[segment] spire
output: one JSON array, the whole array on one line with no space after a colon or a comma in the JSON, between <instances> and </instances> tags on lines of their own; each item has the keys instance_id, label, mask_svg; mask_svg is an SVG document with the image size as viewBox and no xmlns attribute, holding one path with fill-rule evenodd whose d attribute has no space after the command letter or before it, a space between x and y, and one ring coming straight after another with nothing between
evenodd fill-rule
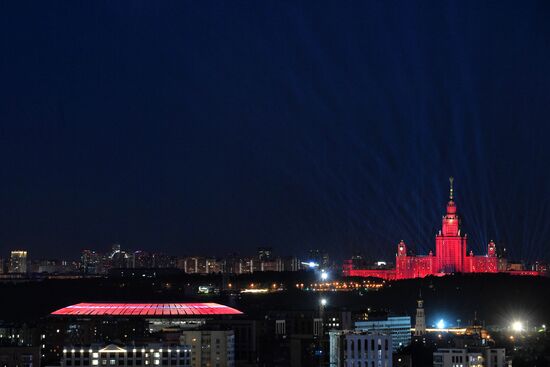
<instances>
[{"instance_id":1,"label":"spire","mask_svg":"<svg viewBox=\"0 0 550 367\"><path fill-rule=\"evenodd\" d=\"M450 187L450 193L449 197L451 201L453 200L454 196L453 187L453 183L454 179L451 175L451 177L449 177Z\"/></svg>"},{"instance_id":2,"label":"spire","mask_svg":"<svg viewBox=\"0 0 550 367\"><path fill-rule=\"evenodd\" d=\"M419 298L417 301L416 319L415 328L415 336L421 336L425 334L426 333L425 314L423 307L423 302L421 294L421 288L419 288Z\"/></svg>"}]
</instances>

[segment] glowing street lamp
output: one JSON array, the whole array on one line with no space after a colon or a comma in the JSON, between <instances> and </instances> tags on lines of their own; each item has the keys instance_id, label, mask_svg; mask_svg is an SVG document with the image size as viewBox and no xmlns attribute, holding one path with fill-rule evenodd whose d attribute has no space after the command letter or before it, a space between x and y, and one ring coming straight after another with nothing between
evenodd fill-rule
<instances>
[{"instance_id":1,"label":"glowing street lamp","mask_svg":"<svg viewBox=\"0 0 550 367\"><path fill-rule=\"evenodd\" d=\"M524 326L522 322L520 321L515 321L511 324L511 328L514 332L518 333L524 331Z\"/></svg>"},{"instance_id":2,"label":"glowing street lamp","mask_svg":"<svg viewBox=\"0 0 550 367\"><path fill-rule=\"evenodd\" d=\"M326 306L328 302L327 299L323 298L320 300L320 303L322 307Z\"/></svg>"},{"instance_id":3,"label":"glowing street lamp","mask_svg":"<svg viewBox=\"0 0 550 367\"><path fill-rule=\"evenodd\" d=\"M328 273L324 270L323 269L320 276L321 278L321 280L326 281L328 278Z\"/></svg>"},{"instance_id":4,"label":"glowing street lamp","mask_svg":"<svg viewBox=\"0 0 550 367\"><path fill-rule=\"evenodd\" d=\"M436 325L438 329L444 329L445 327L445 321L442 319L438 321Z\"/></svg>"}]
</instances>

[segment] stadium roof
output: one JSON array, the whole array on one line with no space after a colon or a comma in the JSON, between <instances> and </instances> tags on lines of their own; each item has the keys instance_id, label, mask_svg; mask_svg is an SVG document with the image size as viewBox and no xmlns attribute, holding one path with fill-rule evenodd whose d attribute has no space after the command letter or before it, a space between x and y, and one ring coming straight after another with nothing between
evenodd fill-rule
<instances>
[{"instance_id":1,"label":"stadium roof","mask_svg":"<svg viewBox=\"0 0 550 367\"><path fill-rule=\"evenodd\" d=\"M65 307L51 313L52 315L97 316L159 316L163 317L170 316L197 316L220 315L239 315L243 313L236 309L223 305L215 303L114 303L81 303Z\"/></svg>"}]
</instances>

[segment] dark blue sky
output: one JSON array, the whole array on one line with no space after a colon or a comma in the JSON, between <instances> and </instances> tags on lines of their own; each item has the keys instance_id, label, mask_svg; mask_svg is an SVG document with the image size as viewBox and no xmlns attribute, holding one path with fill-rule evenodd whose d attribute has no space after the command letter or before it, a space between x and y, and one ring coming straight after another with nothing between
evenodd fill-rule
<instances>
[{"instance_id":1,"label":"dark blue sky","mask_svg":"<svg viewBox=\"0 0 550 367\"><path fill-rule=\"evenodd\" d=\"M300 254L316 246L343 258L361 250L373 258L394 256L396 242L403 239L421 254L432 248L447 198L448 176L455 176L457 202L473 251L482 252L490 238L508 249L512 257L530 260L549 257L550 235L550 141L550 6L549 2L409 1L307 2L285 1L169 1L41 2L13 1L0 4L0 254L17 247L28 248L33 256L76 256L81 248L105 249L116 240L125 247L164 251L172 254L250 252L260 245L272 245L279 254Z\"/></svg>"}]
</instances>

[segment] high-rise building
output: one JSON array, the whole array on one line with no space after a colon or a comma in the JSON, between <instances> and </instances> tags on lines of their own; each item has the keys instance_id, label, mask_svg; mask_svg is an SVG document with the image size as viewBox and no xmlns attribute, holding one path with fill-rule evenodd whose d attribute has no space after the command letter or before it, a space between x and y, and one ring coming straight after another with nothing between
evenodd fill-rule
<instances>
[{"instance_id":1,"label":"high-rise building","mask_svg":"<svg viewBox=\"0 0 550 367\"><path fill-rule=\"evenodd\" d=\"M278 264L276 260L271 260L269 261L261 261L260 266L260 271L264 272L265 271L278 271Z\"/></svg>"},{"instance_id":2,"label":"high-rise building","mask_svg":"<svg viewBox=\"0 0 550 367\"><path fill-rule=\"evenodd\" d=\"M222 265L221 262L214 258L208 258L206 261L206 265L207 273L211 274L214 273L220 273L222 269Z\"/></svg>"},{"instance_id":3,"label":"high-rise building","mask_svg":"<svg viewBox=\"0 0 550 367\"><path fill-rule=\"evenodd\" d=\"M9 268L9 273L14 273L23 274L27 273L27 251L21 250L15 250L11 252Z\"/></svg>"},{"instance_id":4,"label":"high-rise building","mask_svg":"<svg viewBox=\"0 0 550 367\"><path fill-rule=\"evenodd\" d=\"M307 261L316 263L321 268L328 268L330 264L328 252L317 249L313 249L308 251L308 257Z\"/></svg>"},{"instance_id":5,"label":"high-rise building","mask_svg":"<svg viewBox=\"0 0 550 367\"><path fill-rule=\"evenodd\" d=\"M253 257L244 257L239 260L237 271L237 274L242 274L253 273L256 271L260 271L261 267L260 266L260 261L257 259Z\"/></svg>"},{"instance_id":6,"label":"high-rise building","mask_svg":"<svg viewBox=\"0 0 550 367\"><path fill-rule=\"evenodd\" d=\"M415 336L421 336L425 334L426 332L426 328L425 315L423 305L423 300L420 292L419 298L417 301L417 306L415 324Z\"/></svg>"},{"instance_id":7,"label":"high-rise building","mask_svg":"<svg viewBox=\"0 0 550 367\"><path fill-rule=\"evenodd\" d=\"M258 248L258 257L260 261L269 261L273 260L273 252L271 247L262 247Z\"/></svg>"},{"instance_id":8,"label":"high-rise building","mask_svg":"<svg viewBox=\"0 0 550 367\"><path fill-rule=\"evenodd\" d=\"M373 366L380 367L392 367L392 355L393 351L392 340L390 336L382 334L359 331L342 330L340 331L333 331L329 332L330 347L330 366L337 367Z\"/></svg>"},{"instance_id":9,"label":"high-rise building","mask_svg":"<svg viewBox=\"0 0 550 367\"><path fill-rule=\"evenodd\" d=\"M96 251L92 250L88 250L84 249L81 254L81 260L82 272L86 274L95 274L100 272L100 261L101 257Z\"/></svg>"},{"instance_id":10,"label":"high-rise building","mask_svg":"<svg viewBox=\"0 0 550 367\"><path fill-rule=\"evenodd\" d=\"M232 367L235 365L234 342L234 334L233 330L184 330L181 335L180 340L181 344L190 346L191 353L190 355L192 367L212 366L225 367Z\"/></svg>"},{"instance_id":11,"label":"high-rise building","mask_svg":"<svg viewBox=\"0 0 550 367\"><path fill-rule=\"evenodd\" d=\"M411 320L410 316L390 316L385 319L377 320L359 321L355 322L355 326L356 330L370 332L377 332L387 334L391 336L394 348L396 348L409 345L411 341Z\"/></svg>"},{"instance_id":12,"label":"high-rise building","mask_svg":"<svg viewBox=\"0 0 550 367\"><path fill-rule=\"evenodd\" d=\"M151 254L145 251L138 250L131 253L130 258L130 267L135 268L152 268L153 266L153 260Z\"/></svg>"},{"instance_id":13,"label":"high-rise building","mask_svg":"<svg viewBox=\"0 0 550 367\"><path fill-rule=\"evenodd\" d=\"M193 257L188 257L184 259L183 264L183 269L185 273L192 274L207 274L207 259L204 257L195 256Z\"/></svg>"},{"instance_id":14,"label":"high-rise building","mask_svg":"<svg viewBox=\"0 0 550 367\"><path fill-rule=\"evenodd\" d=\"M301 269L301 263L299 258L295 257L285 257L281 258L277 258L277 271L297 271Z\"/></svg>"}]
</instances>

